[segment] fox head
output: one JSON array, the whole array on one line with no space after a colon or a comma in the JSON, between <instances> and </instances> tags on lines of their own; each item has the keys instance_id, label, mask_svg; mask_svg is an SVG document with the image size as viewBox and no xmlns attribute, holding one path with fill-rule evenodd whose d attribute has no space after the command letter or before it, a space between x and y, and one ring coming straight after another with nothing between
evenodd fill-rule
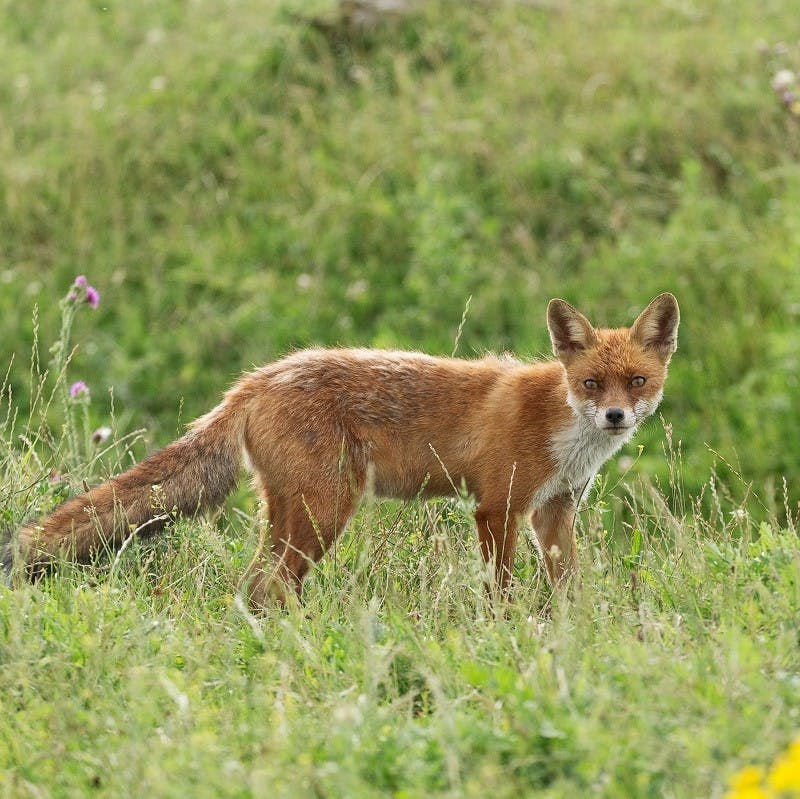
<instances>
[{"instance_id":1,"label":"fox head","mask_svg":"<svg viewBox=\"0 0 800 799\"><path fill-rule=\"evenodd\" d=\"M555 355L565 368L568 386L568 403L578 415L612 436L631 435L642 420L655 412L661 399L669 361L677 346L677 330L679 322L679 309L677 301L671 293L663 293L656 297L639 316L630 328L610 329L595 329L583 315L563 299L552 299L548 307L548 326Z\"/></svg>"}]
</instances>

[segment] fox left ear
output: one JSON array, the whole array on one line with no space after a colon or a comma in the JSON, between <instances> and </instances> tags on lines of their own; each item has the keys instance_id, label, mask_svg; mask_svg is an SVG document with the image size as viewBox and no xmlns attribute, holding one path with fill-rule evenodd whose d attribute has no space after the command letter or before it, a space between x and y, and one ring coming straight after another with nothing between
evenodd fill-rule
<instances>
[{"instance_id":1,"label":"fox left ear","mask_svg":"<svg viewBox=\"0 0 800 799\"><path fill-rule=\"evenodd\" d=\"M655 349L663 359L668 360L677 348L677 333L680 317L679 308L676 298L670 293L663 293L654 298L636 320L630 329L630 336L632 340L637 342L646 348Z\"/></svg>"},{"instance_id":2,"label":"fox left ear","mask_svg":"<svg viewBox=\"0 0 800 799\"><path fill-rule=\"evenodd\" d=\"M552 299L548 305L547 314L547 322L554 353L558 359L565 364L576 354L597 344L597 337L595 331L590 322L574 307L562 299Z\"/></svg>"}]
</instances>

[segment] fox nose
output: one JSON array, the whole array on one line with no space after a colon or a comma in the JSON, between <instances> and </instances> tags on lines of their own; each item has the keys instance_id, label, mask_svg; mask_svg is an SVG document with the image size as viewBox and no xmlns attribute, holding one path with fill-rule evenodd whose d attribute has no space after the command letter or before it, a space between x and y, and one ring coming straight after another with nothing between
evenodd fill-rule
<instances>
[{"instance_id":1,"label":"fox nose","mask_svg":"<svg viewBox=\"0 0 800 799\"><path fill-rule=\"evenodd\" d=\"M624 420L625 416L624 410L618 407L612 407L607 409L605 416L607 421L612 424L618 424Z\"/></svg>"}]
</instances>

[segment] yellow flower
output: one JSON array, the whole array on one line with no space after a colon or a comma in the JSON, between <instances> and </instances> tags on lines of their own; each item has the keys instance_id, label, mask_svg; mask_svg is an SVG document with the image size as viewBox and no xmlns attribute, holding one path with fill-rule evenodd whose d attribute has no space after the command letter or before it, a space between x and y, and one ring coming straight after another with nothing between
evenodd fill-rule
<instances>
[{"instance_id":1,"label":"yellow flower","mask_svg":"<svg viewBox=\"0 0 800 799\"><path fill-rule=\"evenodd\" d=\"M800 738L798 738L787 748L787 756L791 759L796 762L800 762Z\"/></svg>"},{"instance_id":2,"label":"yellow flower","mask_svg":"<svg viewBox=\"0 0 800 799\"><path fill-rule=\"evenodd\" d=\"M771 799L771 796L762 787L764 776L764 769L754 766L747 766L735 774L730 779L730 789L725 795L725 799Z\"/></svg>"},{"instance_id":3,"label":"yellow flower","mask_svg":"<svg viewBox=\"0 0 800 799\"><path fill-rule=\"evenodd\" d=\"M772 789L779 792L784 791L788 791L793 789L800 790L800 748L793 744L787 752L787 753L777 758L773 765L769 775L768 782Z\"/></svg>"},{"instance_id":4,"label":"yellow flower","mask_svg":"<svg viewBox=\"0 0 800 799\"><path fill-rule=\"evenodd\" d=\"M768 793L762 788L757 786L750 787L726 793L724 799L773 799L774 794Z\"/></svg>"},{"instance_id":5,"label":"yellow flower","mask_svg":"<svg viewBox=\"0 0 800 799\"><path fill-rule=\"evenodd\" d=\"M763 768L755 766L748 766L743 768L730 779L730 785L732 789L740 791L744 789L761 786L764 776L764 772Z\"/></svg>"},{"instance_id":6,"label":"yellow flower","mask_svg":"<svg viewBox=\"0 0 800 799\"><path fill-rule=\"evenodd\" d=\"M754 766L744 767L730 778L728 791L723 799L800 799L800 737L787 747L786 751L776 757L767 775L762 767Z\"/></svg>"}]
</instances>

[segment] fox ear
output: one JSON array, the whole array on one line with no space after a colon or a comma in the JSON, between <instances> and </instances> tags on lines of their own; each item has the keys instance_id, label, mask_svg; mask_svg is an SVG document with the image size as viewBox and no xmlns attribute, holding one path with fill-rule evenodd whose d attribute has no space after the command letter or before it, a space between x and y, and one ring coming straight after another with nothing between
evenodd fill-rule
<instances>
[{"instance_id":1,"label":"fox ear","mask_svg":"<svg viewBox=\"0 0 800 799\"><path fill-rule=\"evenodd\" d=\"M552 299L548 305L547 318L548 327L555 356L564 363L577 353L594 345L597 341L595 330L587 319L576 309L564 300L558 299Z\"/></svg>"},{"instance_id":2,"label":"fox ear","mask_svg":"<svg viewBox=\"0 0 800 799\"><path fill-rule=\"evenodd\" d=\"M676 298L670 293L663 293L654 298L636 320L630 330L630 338L646 348L651 348L657 351L662 358L668 360L677 348L677 333L680 317L679 308Z\"/></svg>"}]
</instances>

